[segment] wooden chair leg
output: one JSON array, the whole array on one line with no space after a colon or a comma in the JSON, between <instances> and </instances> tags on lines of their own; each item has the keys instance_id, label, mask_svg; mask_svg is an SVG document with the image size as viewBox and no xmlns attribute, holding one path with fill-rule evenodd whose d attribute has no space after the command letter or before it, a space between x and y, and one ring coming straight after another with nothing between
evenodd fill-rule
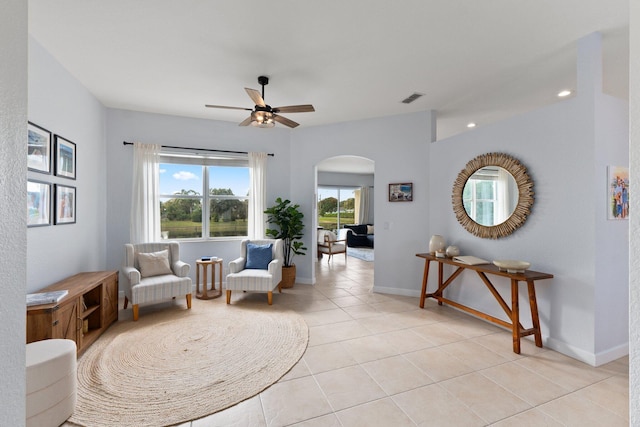
<instances>
[{"instance_id":1,"label":"wooden chair leg","mask_svg":"<svg viewBox=\"0 0 640 427\"><path fill-rule=\"evenodd\" d=\"M124 303L124 307L122 308L127 309L128 305L128 301L129 302L127 297L125 295Z\"/></svg>"},{"instance_id":2,"label":"wooden chair leg","mask_svg":"<svg viewBox=\"0 0 640 427\"><path fill-rule=\"evenodd\" d=\"M277 286L279 293L282 293L281 282L277 284Z\"/></svg>"},{"instance_id":3,"label":"wooden chair leg","mask_svg":"<svg viewBox=\"0 0 640 427\"><path fill-rule=\"evenodd\" d=\"M269 291L268 294L268 304L271 305L272 305L272 301L273 295L272 291Z\"/></svg>"},{"instance_id":4,"label":"wooden chair leg","mask_svg":"<svg viewBox=\"0 0 640 427\"><path fill-rule=\"evenodd\" d=\"M191 309L192 298L192 294L190 293L188 294L186 294L186 300L188 309Z\"/></svg>"},{"instance_id":5,"label":"wooden chair leg","mask_svg":"<svg viewBox=\"0 0 640 427\"><path fill-rule=\"evenodd\" d=\"M226 303L229 304L230 304L231 298L231 290L227 290L226 293Z\"/></svg>"},{"instance_id":6,"label":"wooden chair leg","mask_svg":"<svg viewBox=\"0 0 640 427\"><path fill-rule=\"evenodd\" d=\"M133 310L133 320L136 321L138 320L139 316L139 305L137 304L133 304L132 308Z\"/></svg>"}]
</instances>

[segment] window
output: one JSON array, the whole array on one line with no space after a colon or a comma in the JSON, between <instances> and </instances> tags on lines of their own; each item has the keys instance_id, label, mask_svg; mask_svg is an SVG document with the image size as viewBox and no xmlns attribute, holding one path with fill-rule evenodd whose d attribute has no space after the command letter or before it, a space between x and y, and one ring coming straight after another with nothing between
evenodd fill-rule
<instances>
[{"instance_id":1,"label":"window","mask_svg":"<svg viewBox=\"0 0 640 427\"><path fill-rule=\"evenodd\" d=\"M358 188L342 187L328 187L320 186L318 189L318 225L329 230L336 230L340 228L345 224L355 224L354 214L355 208L355 192Z\"/></svg>"},{"instance_id":2,"label":"window","mask_svg":"<svg viewBox=\"0 0 640 427\"><path fill-rule=\"evenodd\" d=\"M241 159L197 156L193 155L162 154L161 158L159 179L161 230L163 238L178 239L201 239L227 237L245 237L248 233L249 173L248 160Z\"/></svg>"},{"instance_id":3,"label":"window","mask_svg":"<svg viewBox=\"0 0 640 427\"><path fill-rule=\"evenodd\" d=\"M463 193L463 202L465 210L474 221L482 225L494 225L495 207L497 203L497 177L492 176L482 177L478 179L470 178L464 188Z\"/></svg>"}]
</instances>

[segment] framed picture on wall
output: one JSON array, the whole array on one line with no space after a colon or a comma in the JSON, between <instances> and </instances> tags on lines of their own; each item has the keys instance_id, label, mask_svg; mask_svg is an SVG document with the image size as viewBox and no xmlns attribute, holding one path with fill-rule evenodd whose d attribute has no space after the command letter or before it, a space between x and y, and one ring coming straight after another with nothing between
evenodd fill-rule
<instances>
[{"instance_id":1,"label":"framed picture on wall","mask_svg":"<svg viewBox=\"0 0 640 427\"><path fill-rule=\"evenodd\" d=\"M64 177L72 179L76 179L76 144L58 135L55 135L56 146L55 159L55 174L58 176Z\"/></svg>"},{"instance_id":2,"label":"framed picture on wall","mask_svg":"<svg viewBox=\"0 0 640 427\"><path fill-rule=\"evenodd\" d=\"M55 214L54 216L56 225L63 224L71 224L76 222L76 188L59 184L56 184L55 189Z\"/></svg>"},{"instance_id":3,"label":"framed picture on wall","mask_svg":"<svg viewBox=\"0 0 640 427\"><path fill-rule=\"evenodd\" d=\"M46 226L51 224L50 216L51 206L51 184L43 182L28 180L27 183L27 227Z\"/></svg>"},{"instance_id":4,"label":"framed picture on wall","mask_svg":"<svg viewBox=\"0 0 640 427\"><path fill-rule=\"evenodd\" d=\"M608 219L613 220L621 220L628 219L629 215L629 168L620 166L608 166L608 184L607 205Z\"/></svg>"},{"instance_id":5,"label":"framed picture on wall","mask_svg":"<svg viewBox=\"0 0 640 427\"><path fill-rule=\"evenodd\" d=\"M413 183L390 183L389 186L389 202L405 202L412 201L413 195Z\"/></svg>"},{"instance_id":6,"label":"framed picture on wall","mask_svg":"<svg viewBox=\"0 0 640 427\"><path fill-rule=\"evenodd\" d=\"M40 173L51 174L51 132L28 121L28 169Z\"/></svg>"}]
</instances>

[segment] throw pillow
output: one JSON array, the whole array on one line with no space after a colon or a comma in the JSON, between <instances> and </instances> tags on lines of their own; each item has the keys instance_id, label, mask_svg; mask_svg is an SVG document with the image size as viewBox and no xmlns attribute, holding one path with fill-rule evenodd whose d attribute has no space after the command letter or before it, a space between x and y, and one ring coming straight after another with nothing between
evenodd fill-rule
<instances>
[{"instance_id":1,"label":"throw pillow","mask_svg":"<svg viewBox=\"0 0 640 427\"><path fill-rule=\"evenodd\" d=\"M372 225L367 225L367 234L374 234L374 226Z\"/></svg>"},{"instance_id":2,"label":"throw pillow","mask_svg":"<svg viewBox=\"0 0 640 427\"><path fill-rule=\"evenodd\" d=\"M173 274L169 264L168 255L168 250L161 251L150 253L138 253L138 263L140 270L141 277L149 277L168 274Z\"/></svg>"},{"instance_id":3,"label":"throw pillow","mask_svg":"<svg viewBox=\"0 0 640 427\"><path fill-rule=\"evenodd\" d=\"M337 237L335 233L331 231L326 231L325 233L325 237L326 241L328 241L333 242L337 240Z\"/></svg>"},{"instance_id":4,"label":"throw pillow","mask_svg":"<svg viewBox=\"0 0 640 427\"><path fill-rule=\"evenodd\" d=\"M260 245L251 243L247 243L247 258L246 260L245 269L260 269L267 270L269 264L272 260L272 244L268 244Z\"/></svg>"}]
</instances>

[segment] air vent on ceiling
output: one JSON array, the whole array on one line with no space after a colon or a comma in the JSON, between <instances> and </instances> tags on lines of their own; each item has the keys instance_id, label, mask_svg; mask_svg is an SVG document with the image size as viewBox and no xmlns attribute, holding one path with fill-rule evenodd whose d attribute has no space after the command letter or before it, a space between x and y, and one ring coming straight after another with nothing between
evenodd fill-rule
<instances>
[{"instance_id":1,"label":"air vent on ceiling","mask_svg":"<svg viewBox=\"0 0 640 427\"><path fill-rule=\"evenodd\" d=\"M409 104L413 102L417 99L422 96L424 96L424 94L420 93L414 93L401 101L402 103Z\"/></svg>"}]
</instances>

